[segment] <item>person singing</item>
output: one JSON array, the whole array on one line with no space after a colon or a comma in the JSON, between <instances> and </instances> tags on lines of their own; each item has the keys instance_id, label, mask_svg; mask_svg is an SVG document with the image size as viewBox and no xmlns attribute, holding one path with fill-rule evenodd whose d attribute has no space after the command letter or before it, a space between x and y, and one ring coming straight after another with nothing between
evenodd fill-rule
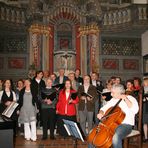
<instances>
[{"instance_id":1,"label":"person singing","mask_svg":"<svg viewBox=\"0 0 148 148\"><path fill-rule=\"evenodd\" d=\"M50 133L50 139L55 139L54 134L55 125L56 117L56 107L57 99L55 94L53 97L55 98L47 98L49 97L47 96L52 97L52 96L48 94L52 94L55 93L56 90L53 87L52 89L53 80L52 82L51 78L47 78L45 84L46 82L46 88L44 88L41 90L42 102L41 108L42 114L43 130L43 135L42 140L46 140L48 135L48 125L49 123Z\"/></svg>"},{"instance_id":2,"label":"person singing","mask_svg":"<svg viewBox=\"0 0 148 148\"><path fill-rule=\"evenodd\" d=\"M76 106L75 106L79 101L78 97L77 96L75 100L71 99L71 93L75 93L76 91L72 89L72 85L70 80L66 80L65 83L65 87L64 89L60 91L58 100L56 108L56 112L58 115L58 119L57 124L58 132L61 136L65 138L68 135L63 125L63 119L70 120L76 122Z\"/></svg>"},{"instance_id":3,"label":"person singing","mask_svg":"<svg viewBox=\"0 0 148 148\"><path fill-rule=\"evenodd\" d=\"M125 90L123 86L124 85L119 84L115 84L112 86L111 93L111 94L113 98L109 101L108 101L106 105L103 106L100 110L98 115L97 116L97 117L100 121L101 119L109 108L115 106L115 104L120 100L118 99L122 99L120 103L119 102L119 106L124 113L125 113L125 117L121 124L115 129L115 132L112 141L113 148L122 148L122 141L127 135L131 133L132 129L132 125L133 127L135 124L135 116L137 113L139 109L138 103L136 99L133 96L129 95L125 95Z\"/></svg>"},{"instance_id":4,"label":"person singing","mask_svg":"<svg viewBox=\"0 0 148 148\"><path fill-rule=\"evenodd\" d=\"M19 107L20 111L19 116L19 123L24 124L24 136L26 140L29 140L36 141L37 137L36 132L36 119L37 107L36 109L37 102L37 98L35 94L35 93L31 87L31 81L30 79L26 79L24 83L25 87L21 90L19 97Z\"/></svg>"},{"instance_id":5,"label":"person singing","mask_svg":"<svg viewBox=\"0 0 148 148\"><path fill-rule=\"evenodd\" d=\"M91 84L91 79L89 75L85 75L84 78L84 84L80 86L79 85L78 91L78 95L80 99L78 107L79 112L80 124L81 128L83 132L84 136L87 136L86 125L86 120L88 123L88 134L91 129L92 129L93 125L93 116L95 109L95 102L97 99L98 98L97 93L96 87ZM93 97L91 97L84 95L84 93L87 94L91 95Z\"/></svg>"}]
</instances>

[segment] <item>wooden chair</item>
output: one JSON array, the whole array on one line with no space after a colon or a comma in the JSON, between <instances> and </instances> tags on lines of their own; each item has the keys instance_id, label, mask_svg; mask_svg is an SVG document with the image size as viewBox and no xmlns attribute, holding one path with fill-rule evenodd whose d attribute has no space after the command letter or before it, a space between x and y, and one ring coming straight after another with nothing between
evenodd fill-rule
<instances>
[{"instance_id":1,"label":"wooden chair","mask_svg":"<svg viewBox=\"0 0 148 148\"><path fill-rule=\"evenodd\" d=\"M129 140L133 138L137 137L137 140L139 141L136 142L138 146L138 148L142 148L142 91L140 91L138 96L139 110L137 117L138 117L137 125L137 129L133 129L131 133L125 138L123 143L124 147L124 148L128 148L129 146Z\"/></svg>"}]
</instances>

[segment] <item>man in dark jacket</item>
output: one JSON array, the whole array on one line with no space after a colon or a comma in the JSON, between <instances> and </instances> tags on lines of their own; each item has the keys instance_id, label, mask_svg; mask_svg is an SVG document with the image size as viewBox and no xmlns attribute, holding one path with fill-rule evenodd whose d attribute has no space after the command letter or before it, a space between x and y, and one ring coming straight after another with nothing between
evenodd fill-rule
<instances>
[{"instance_id":1,"label":"man in dark jacket","mask_svg":"<svg viewBox=\"0 0 148 148\"><path fill-rule=\"evenodd\" d=\"M45 83L43 79L42 81L43 75L43 71L37 71L36 74L35 78L33 78L31 85L32 90L34 91L37 96L36 95L37 100L37 104L39 108L39 113L37 115L37 124L38 126L40 122L40 127L42 125L41 120L41 91L44 87L45 89Z\"/></svg>"}]
</instances>

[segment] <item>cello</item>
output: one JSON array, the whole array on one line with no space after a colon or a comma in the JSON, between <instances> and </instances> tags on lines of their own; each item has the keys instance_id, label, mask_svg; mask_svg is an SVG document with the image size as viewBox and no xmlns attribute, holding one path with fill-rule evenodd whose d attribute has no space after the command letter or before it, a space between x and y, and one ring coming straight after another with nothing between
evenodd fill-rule
<instances>
[{"instance_id":1,"label":"cello","mask_svg":"<svg viewBox=\"0 0 148 148\"><path fill-rule=\"evenodd\" d=\"M100 121L98 125L91 130L88 136L87 141L98 148L107 148L111 147L112 143L112 138L114 134L115 130L118 126L119 125L120 125L125 117L125 114L118 105L121 101L123 99L120 99L115 105L114 107L110 107L106 112L105 114Z\"/></svg>"}]
</instances>

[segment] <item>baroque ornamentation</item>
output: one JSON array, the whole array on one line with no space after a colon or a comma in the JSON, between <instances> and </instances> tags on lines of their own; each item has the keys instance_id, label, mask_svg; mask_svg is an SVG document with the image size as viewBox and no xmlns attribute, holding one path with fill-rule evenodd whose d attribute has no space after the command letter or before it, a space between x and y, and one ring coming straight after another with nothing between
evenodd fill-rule
<instances>
[{"instance_id":1,"label":"baroque ornamentation","mask_svg":"<svg viewBox=\"0 0 148 148\"><path fill-rule=\"evenodd\" d=\"M48 25L48 27L44 25L34 24L30 26L32 27L29 28L29 32L40 34L44 34L44 35L52 37L51 34L51 29Z\"/></svg>"},{"instance_id":2,"label":"baroque ornamentation","mask_svg":"<svg viewBox=\"0 0 148 148\"><path fill-rule=\"evenodd\" d=\"M78 37L91 34L97 34L99 31L99 26L98 28L97 24L90 24L92 25L82 26L79 28L80 35L79 33Z\"/></svg>"}]
</instances>

